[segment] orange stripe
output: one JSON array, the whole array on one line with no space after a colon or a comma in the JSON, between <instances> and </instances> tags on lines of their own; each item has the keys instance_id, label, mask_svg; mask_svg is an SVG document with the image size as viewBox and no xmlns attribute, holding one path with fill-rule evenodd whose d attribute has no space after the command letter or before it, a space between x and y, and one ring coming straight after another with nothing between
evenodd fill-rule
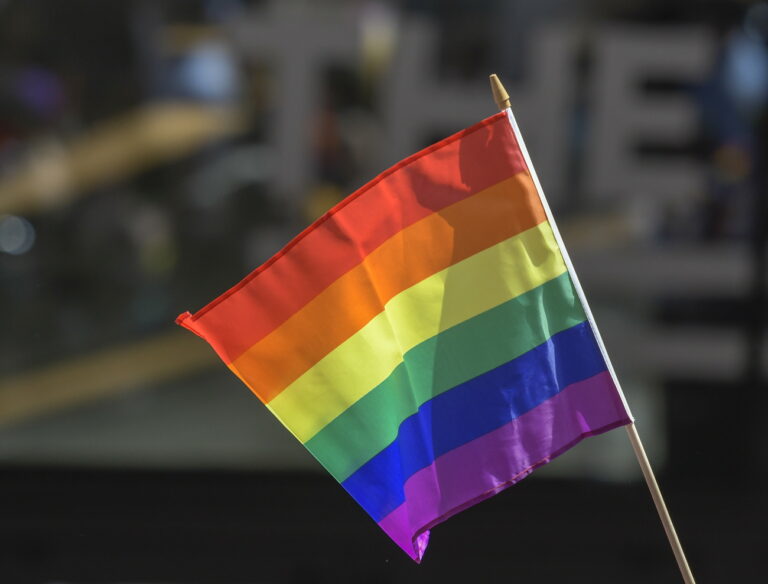
<instances>
[{"instance_id":1,"label":"orange stripe","mask_svg":"<svg viewBox=\"0 0 768 584\"><path fill-rule=\"evenodd\" d=\"M534 186L527 172L518 174L425 218L400 231L367 256L363 262L339 278L285 322L231 363L231 367L254 391L263 401L268 402L302 374L382 311L391 298L429 276L546 220Z\"/></svg>"}]
</instances>

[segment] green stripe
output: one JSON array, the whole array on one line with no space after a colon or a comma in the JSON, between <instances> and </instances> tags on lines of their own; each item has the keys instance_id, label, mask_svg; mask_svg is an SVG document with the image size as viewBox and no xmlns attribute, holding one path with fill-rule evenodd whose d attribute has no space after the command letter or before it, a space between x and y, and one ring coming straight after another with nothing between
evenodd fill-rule
<instances>
[{"instance_id":1,"label":"green stripe","mask_svg":"<svg viewBox=\"0 0 768 584\"><path fill-rule=\"evenodd\" d=\"M584 321L586 317L567 272L530 291L449 329L419 344L404 355L404 361L397 366L390 376L328 424L304 445L340 483L395 439L401 422L416 412L419 406L441 393L514 359L543 343L553 335Z\"/></svg>"}]
</instances>

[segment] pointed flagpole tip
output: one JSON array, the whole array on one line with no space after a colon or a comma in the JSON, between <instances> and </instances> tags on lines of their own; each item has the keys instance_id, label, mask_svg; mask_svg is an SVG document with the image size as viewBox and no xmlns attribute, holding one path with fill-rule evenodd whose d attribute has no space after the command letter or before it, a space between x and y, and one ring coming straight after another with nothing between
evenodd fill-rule
<instances>
[{"instance_id":1,"label":"pointed flagpole tip","mask_svg":"<svg viewBox=\"0 0 768 584\"><path fill-rule=\"evenodd\" d=\"M512 106L511 105L509 95L496 74L492 74L489 76L493 97L496 104L500 110L504 110Z\"/></svg>"}]
</instances>

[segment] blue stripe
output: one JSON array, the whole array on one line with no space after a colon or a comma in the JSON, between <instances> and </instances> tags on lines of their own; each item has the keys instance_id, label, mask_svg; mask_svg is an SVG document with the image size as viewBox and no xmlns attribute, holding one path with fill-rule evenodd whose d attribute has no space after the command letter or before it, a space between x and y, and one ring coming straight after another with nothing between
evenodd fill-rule
<instances>
[{"instance_id":1,"label":"blue stripe","mask_svg":"<svg viewBox=\"0 0 768 584\"><path fill-rule=\"evenodd\" d=\"M513 360L454 388L425 403L400 425L397 438L341 484L377 522L405 501L403 485L411 475L430 464L438 457L507 423L539 405L569 385L581 381L607 369L588 324L584 322L557 334L541 345Z\"/></svg>"}]
</instances>

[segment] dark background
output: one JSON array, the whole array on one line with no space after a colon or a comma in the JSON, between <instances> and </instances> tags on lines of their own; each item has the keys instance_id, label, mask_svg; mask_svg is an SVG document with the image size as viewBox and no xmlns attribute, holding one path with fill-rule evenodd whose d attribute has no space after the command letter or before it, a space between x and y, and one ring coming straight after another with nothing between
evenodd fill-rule
<instances>
[{"instance_id":1,"label":"dark background","mask_svg":"<svg viewBox=\"0 0 768 584\"><path fill-rule=\"evenodd\" d=\"M413 564L223 366L204 342L171 324L178 313L199 308L247 274L330 206L403 156L494 113L486 75L496 71L503 81L611 354L698 582L759 581L765 571L767 311L768 3L741 1L446 1L44 0L0 0L0 583L191 583L512 581L559 582L676 582L680 577L622 429L587 441L519 485L435 528L423 565Z\"/></svg>"}]
</instances>

